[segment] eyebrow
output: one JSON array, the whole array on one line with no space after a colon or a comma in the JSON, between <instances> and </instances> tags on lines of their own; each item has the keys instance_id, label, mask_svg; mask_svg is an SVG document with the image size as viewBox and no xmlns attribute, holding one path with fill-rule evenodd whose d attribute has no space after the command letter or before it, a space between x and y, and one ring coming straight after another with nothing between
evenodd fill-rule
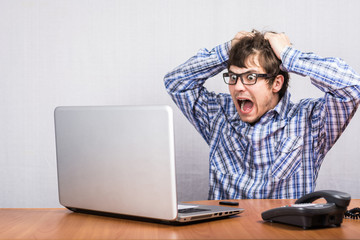
<instances>
[{"instance_id":1,"label":"eyebrow","mask_svg":"<svg viewBox=\"0 0 360 240\"><path fill-rule=\"evenodd\" d=\"M258 71L254 69L249 69L251 70L241 73L240 74L250 73L255 73ZM228 72L231 73L235 74L239 74L239 73L236 73L232 71L229 69Z\"/></svg>"}]
</instances>

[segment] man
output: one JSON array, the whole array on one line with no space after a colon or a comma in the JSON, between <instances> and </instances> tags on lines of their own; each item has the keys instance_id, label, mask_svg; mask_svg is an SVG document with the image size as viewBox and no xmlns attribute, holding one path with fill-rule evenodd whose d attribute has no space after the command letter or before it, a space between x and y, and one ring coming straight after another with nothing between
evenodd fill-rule
<instances>
[{"instance_id":1,"label":"man","mask_svg":"<svg viewBox=\"0 0 360 240\"><path fill-rule=\"evenodd\" d=\"M360 76L339 58L323 58L311 53L304 53L294 48L285 34L269 32L264 33L255 32L239 32L233 40L218 46L210 51L203 49L187 61L165 76L165 86L174 101L210 146L209 162L209 176L210 180L209 199L264 198L291 198L296 199L310 192L314 191L319 170L325 155L335 143L353 116L360 102ZM304 99L297 103L292 103L287 89L289 77L288 72L310 77L312 84L324 92L324 97L317 99ZM229 94L209 92L203 85L207 79L227 68L227 72L223 74L224 81L229 85Z\"/></svg>"}]
</instances>

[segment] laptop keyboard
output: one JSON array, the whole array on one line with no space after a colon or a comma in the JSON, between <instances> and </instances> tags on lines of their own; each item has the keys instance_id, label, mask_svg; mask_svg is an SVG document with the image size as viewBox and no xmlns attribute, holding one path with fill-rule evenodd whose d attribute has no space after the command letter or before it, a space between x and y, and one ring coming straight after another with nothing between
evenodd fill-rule
<instances>
[{"instance_id":1,"label":"laptop keyboard","mask_svg":"<svg viewBox=\"0 0 360 240\"><path fill-rule=\"evenodd\" d=\"M195 208L187 208L183 209L178 209L178 213L193 213L198 212L207 211L210 209Z\"/></svg>"}]
</instances>

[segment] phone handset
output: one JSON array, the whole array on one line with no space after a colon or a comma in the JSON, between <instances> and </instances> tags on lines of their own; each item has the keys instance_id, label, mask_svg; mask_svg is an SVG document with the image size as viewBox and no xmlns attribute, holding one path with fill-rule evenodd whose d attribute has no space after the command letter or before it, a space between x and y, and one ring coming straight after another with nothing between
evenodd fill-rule
<instances>
[{"instance_id":1,"label":"phone handset","mask_svg":"<svg viewBox=\"0 0 360 240\"><path fill-rule=\"evenodd\" d=\"M297 200L294 204L307 203L311 203L318 199L323 198L329 203L335 203L336 206L345 208L349 205L351 198L351 196L347 193L342 192L334 190L321 190L323 191L318 191L305 195Z\"/></svg>"},{"instance_id":2,"label":"phone handset","mask_svg":"<svg viewBox=\"0 0 360 240\"><path fill-rule=\"evenodd\" d=\"M293 204L271 209L263 212L262 215L263 220L271 222L276 222L294 225L302 227L305 229L316 227L323 227L340 226L342 222L343 218L351 199L350 195L343 192L332 190L323 190L307 194L299 199ZM313 203L316 199L324 198L327 202L325 203Z\"/></svg>"}]
</instances>

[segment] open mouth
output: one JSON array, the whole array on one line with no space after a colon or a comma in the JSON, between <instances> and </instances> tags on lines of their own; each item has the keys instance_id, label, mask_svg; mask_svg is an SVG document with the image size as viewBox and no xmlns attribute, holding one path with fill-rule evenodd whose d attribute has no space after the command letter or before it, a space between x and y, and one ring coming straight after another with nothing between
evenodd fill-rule
<instances>
[{"instance_id":1,"label":"open mouth","mask_svg":"<svg viewBox=\"0 0 360 240\"><path fill-rule=\"evenodd\" d=\"M250 111L252 110L254 105L252 101L247 99L238 99L238 103L240 107L241 111L241 112L246 113L252 112Z\"/></svg>"}]
</instances>

